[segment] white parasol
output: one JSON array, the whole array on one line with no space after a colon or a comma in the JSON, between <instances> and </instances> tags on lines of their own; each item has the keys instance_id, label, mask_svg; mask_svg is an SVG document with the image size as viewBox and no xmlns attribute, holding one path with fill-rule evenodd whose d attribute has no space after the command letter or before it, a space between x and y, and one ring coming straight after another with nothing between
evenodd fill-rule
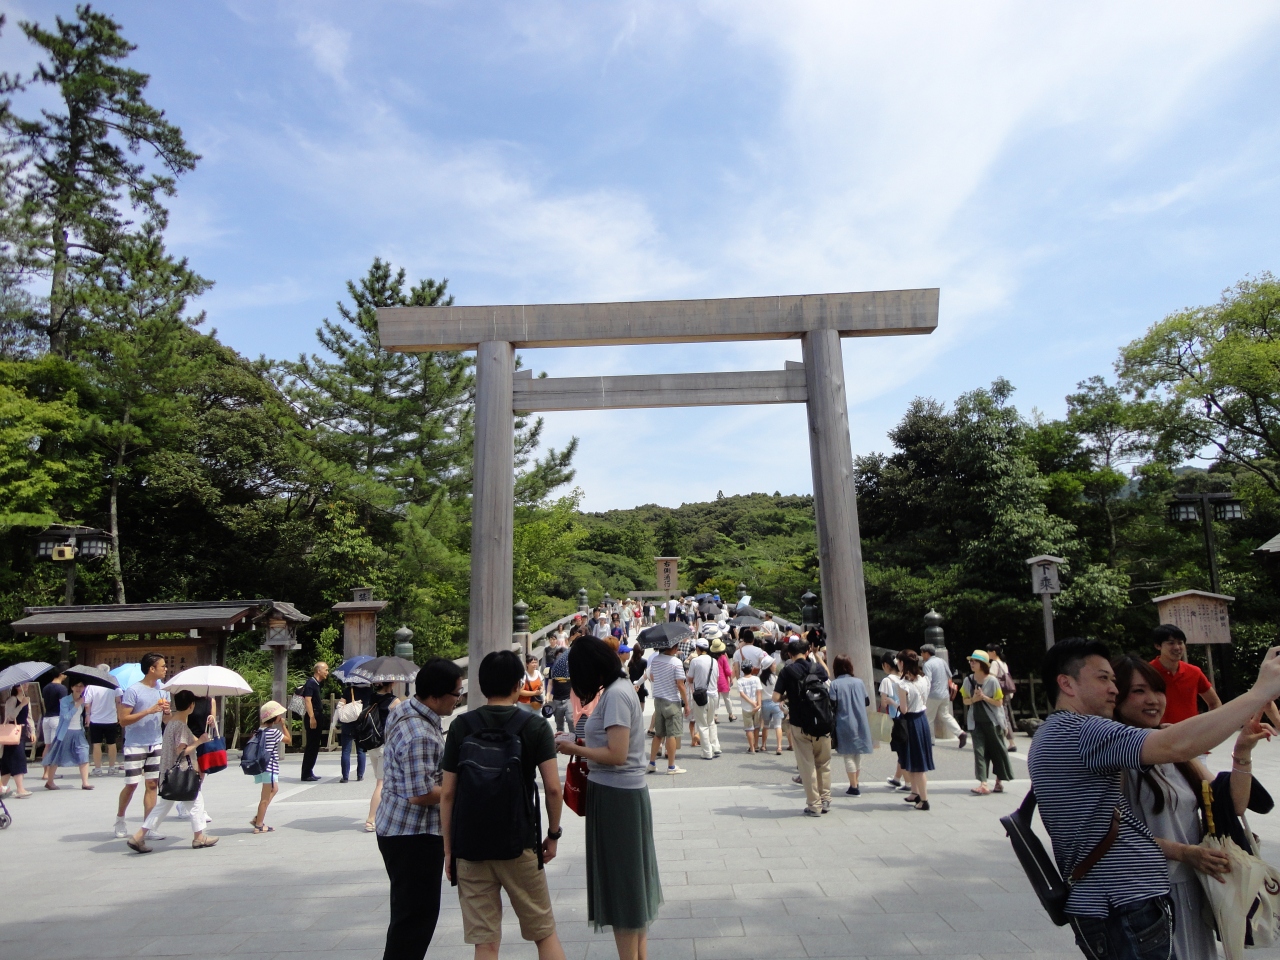
<instances>
[{"instance_id":1,"label":"white parasol","mask_svg":"<svg viewBox=\"0 0 1280 960\"><path fill-rule=\"evenodd\" d=\"M170 692L185 690L201 696L237 696L253 693L252 687L236 672L227 668L214 665L204 665L190 668L179 673L164 684L164 689Z\"/></svg>"}]
</instances>

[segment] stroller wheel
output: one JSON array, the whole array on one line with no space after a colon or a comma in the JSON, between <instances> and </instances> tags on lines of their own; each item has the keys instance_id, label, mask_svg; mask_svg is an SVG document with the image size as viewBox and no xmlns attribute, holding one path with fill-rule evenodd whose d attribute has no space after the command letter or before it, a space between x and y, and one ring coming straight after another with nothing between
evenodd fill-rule
<instances>
[{"instance_id":1,"label":"stroller wheel","mask_svg":"<svg viewBox=\"0 0 1280 960\"><path fill-rule=\"evenodd\" d=\"M4 829L10 826L12 822L12 817L6 812L0 812L0 829Z\"/></svg>"}]
</instances>

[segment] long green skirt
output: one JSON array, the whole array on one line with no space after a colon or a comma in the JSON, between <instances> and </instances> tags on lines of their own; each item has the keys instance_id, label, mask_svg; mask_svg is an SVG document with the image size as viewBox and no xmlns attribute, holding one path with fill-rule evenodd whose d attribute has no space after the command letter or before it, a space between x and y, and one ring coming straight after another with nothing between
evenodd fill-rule
<instances>
[{"instance_id":1,"label":"long green skirt","mask_svg":"<svg viewBox=\"0 0 1280 960\"><path fill-rule=\"evenodd\" d=\"M622 789L589 782L586 795L586 860L588 919L600 933L606 926L621 930L646 929L656 917L663 900L655 849L648 786L637 789Z\"/></svg>"}]
</instances>

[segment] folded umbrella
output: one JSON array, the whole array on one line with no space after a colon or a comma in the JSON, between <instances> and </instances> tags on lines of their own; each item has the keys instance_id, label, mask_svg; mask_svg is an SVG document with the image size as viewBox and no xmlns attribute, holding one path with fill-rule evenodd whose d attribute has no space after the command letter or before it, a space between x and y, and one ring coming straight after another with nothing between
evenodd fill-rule
<instances>
[{"instance_id":1,"label":"folded umbrella","mask_svg":"<svg viewBox=\"0 0 1280 960\"><path fill-rule=\"evenodd\" d=\"M93 686L99 686L114 689L120 688L120 682L110 673L93 666L85 665L78 665L67 668L68 685L77 681Z\"/></svg>"},{"instance_id":2,"label":"folded umbrella","mask_svg":"<svg viewBox=\"0 0 1280 960\"><path fill-rule=\"evenodd\" d=\"M26 661L8 667L0 672L0 691L22 684L33 682L46 673L54 669L51 664L38 661Z\"/></svg>"},{"instance_id":3,"label":"folded umbrella","mask_svg":"<svg viewBox=\"0 0 1280 960\"><path fill-rule=\"evenodd\" d=\"M410 683L415 680L420 668L411 661L396 656L385 656L372 659L354 668L351 672L352 678L361 678L370 683L403 682Z\"/></svg>"},{"instance_id":4,"label":"folded umbrella","mask_svg":"<svg viewBox=\"0 0 1280 960\"><path fill-rule=\"evenodd\" d=\"M217 665L203 665L190 668L179 673L163 685L165 691L174 692L182 690L191 692L199 696L239 696L252 693L253 689L243 677L234 671Z\"/></svg>"},{"instance_id":5,"label":"folded umbrella","mask_svg":"<svg viewBox=\"0 0 1280 960\"><path fill-rule=\"evenodd\" d=\"M642 648L665 649L675 643L693 635L693 632L688 625L677 621L656 624L642 631L637 636L635 644Z\"/></svg>"}]
</instances>

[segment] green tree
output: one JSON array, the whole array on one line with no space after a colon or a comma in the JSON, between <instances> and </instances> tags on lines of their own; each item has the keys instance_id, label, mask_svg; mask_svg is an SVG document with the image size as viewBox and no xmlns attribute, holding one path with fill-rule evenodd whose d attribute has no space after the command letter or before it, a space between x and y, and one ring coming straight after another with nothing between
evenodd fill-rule
<instances>
[{"instance_id":1,"label":"green tree","mask_svg":"<svg viewBox=\"0 0 1280 960\"><path fill-rule=\"evenodd\" d=\"M58 17L52 32L27 21L19 25L26 36L41 52L43 59L25 83L48 88L60 108L42 110L37 120L8 115L4 118L6 132L24 151L16 179L27 229L17 256L26 271L48 280L48 299L31 301L27 324L47 336L51 351L65 356L82 318L75 311L81 271L95 271L135 228L126 218L131 210L156 230L163 229L168 216L161 199L173 194L176 177L194 168L198 157L187 148L181 131L143 97L150 77L121 64L135 48L123 38L118 22L81 4L70 22ZM155 165L136 159L145 147Z\"/></svg>"}]
</instances>

